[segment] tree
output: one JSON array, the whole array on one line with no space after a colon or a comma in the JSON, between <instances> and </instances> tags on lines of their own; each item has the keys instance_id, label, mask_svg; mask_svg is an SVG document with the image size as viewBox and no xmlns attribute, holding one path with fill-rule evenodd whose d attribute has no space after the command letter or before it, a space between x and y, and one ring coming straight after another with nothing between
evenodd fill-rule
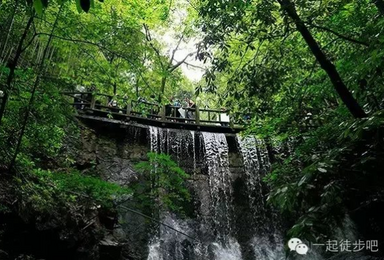
<instances>
[{"instance_id":1,"label":"tree","mask_svg":"<svg viewBox=\"0 0 384 260\"><path fill-rule=\"evenodd\" d=\"M69 111L61 105L64 100L60 96L60 91L73 89L74 85L82 85L87 87L96 86L98 91L111 94L129 95L139 88L138 83L147 86L146 79L151 78L152 66L156 60L148 53L152 50L146 46L145 34L141 32L142 22L160 24L166 22L168 11L163 8L169 6L169 2L154 3L125 2L112 0L89 9L89 14L79 13L75 5L65 1L60 5L53 1L48 6L36 0L33 9L43 8L34 13L31 5L24 5L16 1L8 1L1 6L0 11L3 14L9 13L13 15L2 16L9 26L2 28L9 37L2 42L2 53L6 56L2 59L0 84L5 96L0 113L1 123L1 137L2 147L9 147L3 150L7 155L8 165L15 166L19 158L34 156L30 153L36 152L33 146L40 147L50 142L35 142L34 136L48 134L50 125L45 123L51 119L58 119L61 110L64 118ZM59 135L45 139L56 143L53 147L57 147ZM50 103L50 99L57 101L57 106ZM11 26L21 30L10 30ZM28 82L34 82L33 86L28 86ZM46 128L38 125L39 120ZM50 126L55 128L60 125ZM57 134L52 130L52 135ZM60 7L62 11L58 14Z\"/></svg>"},{"instance_id":2,"label":"tree","mask_svg":"<svg viewBox=\"0 0 384 260\"><path fill-rule=\"evenodd\" d=\"M167 79L168 79L170 74L171 74L177 69L184 63L185 63L187 59L195 54L195 52L189 53L181 60L179 61L175 61L175 55L184 39L185 35L183 33L178 39L176 47L172 50L171 55L168 61L164 60L162 55L161 54L159 49L152 44L152 39L148 26L144 23L144 27L146 34L146 38L149 44L154 51L157 57L162 71L161 72L162 75L161 80L160 93L158 101L161 102L162 98L161 97L165 94Z\"/></svg>"},{"instance_id":3,"label":"tree","mask_svg":"<svg viewBox=\"0 0 384 260\"><path fill-rule=\"evenodd\" d=\"M289 0L278 0L282 8L294 22L298 30L301 34L319 63L326 72L339 95L342 100L349 110L354 117L359 118L366 117L366 114L354 98L349 90L348 90L340 76L335 66L333 65L322 51L320 47L306 26L297 13L294 4Z\"/></svg>"},{"instance_id":4,"label":"tree","mask_svg":"<svg viewBox=\"0 0 384 260\"><path fill-rule=\"evenodd\" d=\"M134 190L136 198L140 200L141 205L148 208L159 217L160 213L168 211L183 213L184 206L190 201L190 196L185 183L189 176L173 161L169 155L150 152L147 154L149 161L147 162L142 162L136 165L135 169L143 174L141 181Z\"/></svg>"},{"instance_id":5,"label":"tree","mask_svg":"<svg viewBox=\"0 0 384 260\"><path fill-rule=\"evenodd\" d=\"M256 2L256 11L248 9L252 8L252 3L237 2L232 5L232 9L227 16L221 17L217 14L223 15L223 12L212 14L213 8L210 8L210 5L218 5L208 1L204 1L205 4L203 8L206 9L211 10L211 13L201 9L201 13L203 17L211 17L219 21L219 26L215 26L216 28L220 26L226 29L218 32L214 32L215 28L210 28L215 36L206 36L206 43L210 44L213 38L216 38L216 43L220 37L225 38L231 30L235 32L244 32L247 26L258 26L257 22L260 22L260 26L267 30L279 24L273 13L275 9L274 1L266 0L265 1ZM315 57L329 77L336 91L353 116L357 118L365 117L366 115L364 111L357 102L342 80L339 73L334 65L326 56L308 29L304 22L297 13L295 5L290 0L277 0L286 16L282 17L286 24L285 32L287 32L289 25L288 17L291 19L302 36ZM254 22L249 24L241 15L247 13L248 11ZM252 32L246 39L248 43L254 42L254 37ZM286 39L287 33L281 36L281 38ZM221 8L227 8L222 2ZM205 28L209 28L208 24L204 24ZM232 15L232 17L228 19L228 15ZM235 23L235 25L231 25L228 23ZM264 14L267 12L270 16ZM229 25L228 27L224 26Z\"/></svg>"},{"instance_id":6,"label":"tree","mask_svg":"<svg viewBox=\"0 0 384 260\"><path fill-rule=\"evenodd\" d=\"M380 137L382 117L380 110L383 105L382 97L384 93L382 76L384 65L382 58L384 53L381 47L384 37L381 27L384 23L383 17L377 14L377 9L370 0L362 1L280 1L201 1L199 11L201 16L200 25L205 33L205 49L198 54L202 58L211 60L212 65L206 75L205 85L199 90L212 92L222 96L221 100L240 121L245 113L253 119L245 123L246 132L268 138L280 151L274 158L273 171L265 179L271 189L268 201L280 209L290 224L288 237L305 237L312 241L320 241L332 237L333 231L347 214L359 222L358 216L364 215L363 210L383 203L381 196L382 177L380 173L381 150ZM340 106L342 99L337 93L335 83L330 80L332 76L337 76L353 97L360 101L368 117L362 118L361 108L356 109L354 119L346 106ZM380 223L379 217L375 215L375 223Z\"/></svg>"},{"instance_id":7,"label":"tree","mask_svg":"<svg viewBox=\"0 0 384 260\"><path fill-rule=\"evenodd\" d=\"M169 16L174 22L168 30L165 35L156 41L153 40L151 30L148 24L143 24L146 36L147 44L152 50L158 64L158 73L160 77L160 86L158 100L160 103L167 91L167 85L170 83L173 85L179 85L179 89L183 87L176 83L178 81L169 82L174 76L178 74L178 70L183 64L188 64L189 59L195 55L198 51L190 51L178 60L176 59L177 52L181 51L183 45L189 41L191 41L196 33L192 29L192 27L196 13L193 9L183 6L188 2L182 1L178 3L171 3L169 9ZM152 31L157 35L164 34L164 29L153 28ZM188 15L184 15L183 11L187 11ZM180 77L176 76L176 80L180 80ZM170 42L169 38L171 38L173 42ZM195 47L198 48L198 42Z\"/></svg>"},{"instance_id":8,"label":"tree","mask_svg":"<svg viewBox=\"0 0 384 260\"><path fill-rule=\"evenodd\" d=\"M375 4L381 15L384 15L384 1L382 0L373 0L371 1Z\"/></svg>"},{"instance_id":9,"label":"tree","mask_svg":"<svg viewBox=\"0 0 384 260\"><path fill-rule=\"evenodd\" d=\"M16 52L15 51L14 58L7 64L8 70L9 68L9 73L6 80L5 86L2 87L4 94L3 98L2 99L2 104L0 108L0 125L1 127L1 122L4 114L8 99L9 93L12 89L12 85L15 74L15 71L18 65L21 55L25 50L23 46L27 36L29 30L33 22L34 17L32 16L29 18L23 33L18 44ZM6 44L4 44L4 49L6 46Z\"/></svg>"}]
</instances>

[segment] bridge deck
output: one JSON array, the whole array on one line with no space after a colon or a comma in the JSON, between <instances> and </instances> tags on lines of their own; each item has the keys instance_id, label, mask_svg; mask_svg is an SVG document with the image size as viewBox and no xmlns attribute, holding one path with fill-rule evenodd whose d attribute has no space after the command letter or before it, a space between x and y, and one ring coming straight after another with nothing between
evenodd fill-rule
<instances>
[{"instance_id":1,"label":"bridge deck","mask_svg":"<svg viewBox=\"0 0 384 260\"><path fill-rule=\"evenodd\" d=\"M108 95L79 92L64 92L65 95L74 98L74 102L69 102L77 108L77 118L85 120L95 122L99 121L105 123L114 124L118 124L122 127L129 125L139 124L142 126L153 126L167 128L212 132L223 133L236 133L242 131L243 127L230 121L228 123L228 110L222 110L191 108L181 108L187 113L192 113L193 117L185 118L176 116L177 112L181 107L169 106L163 106L143 101L130 101L122 99L118 103L126 106L124 108L107 106L110 100L117 98ZM99 97L103 97L107 104L105 105L99 101ZM166 115L167 108L172 114Z\"/></svg>"}]
</instances>

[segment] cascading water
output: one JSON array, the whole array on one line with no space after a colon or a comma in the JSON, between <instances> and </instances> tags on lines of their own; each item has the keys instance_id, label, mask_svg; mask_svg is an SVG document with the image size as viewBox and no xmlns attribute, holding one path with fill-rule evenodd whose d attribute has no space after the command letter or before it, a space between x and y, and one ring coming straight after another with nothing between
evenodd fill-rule
<instances>
[{"instance_id":1,"label":"cascading water","mask_svg":"<svg viewBox=\"0 0 384 260\"><path fill-rule=\"evenodd\" d=\"M192 224L186 222L178 219L172 214L168 212L163 212L161 222L165 225L160 225L159 234L150 241L149 247L149 251L147 260L174 260L193 259L191 258L198 260L198 256L202 254L204 251L194 238L195 234L194 229L191 228ZM173 154L176 158L179 164L183 157L189 157L190 151L195 151L195 141L194 132L164 130L160 128L152 127L149 128L150 140L150 148L152 152ZM194 153L193 156L193 168L196 168L196 161ZM202 260L206 258L201 258Z\"/></svg>"},{"instance_id":2,"label":"cascading water","mask_svg":"<svg viewBox=\"0 0 384 260\"><path fill-rule=\"evenodd\" d=\"M162 212L159 219L161 223L156 230L155 235L149 240L147 260L270 260L297 259L295 252L286 258L284 248L284 242L282 238L280 221L273 209L265 201L268 190L262 180L270 169L269 154L265 142L252 136L225 136L224 134L165 129L150 127L148 132L151 152L170 154L184 170L191 173L189 187L193 196L194 217L181 219L171 212ZM323 260L320 254L312 250L302 259ZM126 231L131 241L144 232L134 233L130 228ZM123 219L128 219L134 227L136 217L128 215ZM343 231L336 237L342 238L350 234ZM346 223L347 231L352 230Z\"/></svg>"},{"instance_id":3,"label":"cascading water","mask_svg":"<svg viewBox=\"0 0 384 260\"><path fill-rule=\"evenodd\" d=\"M194 231L190 228L190 224L188 222L179 220L171 214L165 214L161 222L165 225L160 226L160 233L158 237L155 237L149 246L149 254L147 260L162 260L191 259L191 256L194 254L193 249L194 240L192 236L194 235ZM168 228L172 227L173 229Z\"/></svg>"},{"instance_id":4,"label":"cascading water","mask_svg":"<svg viewBox=\"0 0 384 260\"><path fill-rule=\"evenodd\" d=\"M214 225L213 229L215 230L217 237L221 240L226 239L231 233L231 224L232 209L232 193L229 167L228 152L228 147L225 135L223 134L209 133L203 132L202 135L204 143L205 157L205 162L208 170L209 182L209 190L211 201L212 221Z\"/></svg>"},{"instance_id":5,"label":"cascading water","mask_svg":"<svg viewBox=\"0 0 384 260\"><path fill-rule=\"evenodd\" d=\"M251 210L252 209L259 214L256 216L261 219L265 219L265 206L263 194L262 179L262 173L266 173L269 168L269 161L267 157L266 159L267 154L263 148L261 141L252 136L248 136L244 137L238 136L237 138L241 154L242 154L244 167L246 178L246 184L248 191L247 192Z\"/></svg>"},{"instance_id":6,"label":"cascading water","mask_svg":"<svg viewBox=\"0 0 384 260\"><path fill-rule=\"evenodd\" d=\"M194 131L190 131L192 138L192 146L193 162L193 168L195 174L196 168L196 152L195 137L195 133Z\"/></svg>"},{"instance_id":7,"label":"cascading water","mask_svg":"<svg viewBox=\"0 0 384 260\"><path fill-rule=\"evenodd\" d=\"M262 179L270 170L270 162L267 148L265 142L253 136L242 136L238 135L237 140L240 152L242 156L245 176L245 180L250 210L252 211L252 222L251 226L255 234L251 242L253 249L255 259L266 259L270 260L283 259L283 240L280 234L279 220L274 213L273 209L266 204L265 190Z\"/></svg>"},{"instance_id":8,"label":"cascading water","mask_svg":"<svg viewBox=\"0 0 384 260\"><path fill-rule=\"evenodd\" d=\"M153 152L170 154L174 155L176 161L179 165L183 160L188 159L188 166L191 166L191 168L196 169L196 164L195 141L195 131L188 131L164 129L150 126L149 128L150 146L150 150ZM193 158L193 161L190 161L190 158Z\"/></svg>"},{"instance_id":9,"label":"cascading water","mask_svg":"<svg viewBox=\"0 0 384 260\"><path fill-rule=\"evenodd\" d=\"M253 225L257 228L255 231L266 233L271 233L276 234L281 227L279 225L280 221L277 216L274 210L266 204L266 192L267 188L263 182L263 178L270 170L271 165L267 148L265 141L257 138L254 136L242 136L238 135L237 140L240 152L242 156L243 160L244 169L247 192L250 208L253 212Z\"/></svg>"},{"instance_id":10,"label":"cascading water","mask_svg":"<svg viewBox=\"0 0 384 260\"><path fill-rule=\"evenodd\" d=\"M150 141L150 148L151 152L159 152L159 133L160 129L156 127L149 127Z\"/></svg>"},{"instance_id":11,"label":"cascading water","mask_svg":"<svg viewBox=\"0 0 384 260\"><path fill-rule=\"evenodd\" d=\"M198 219L189 221L177 219L172 213L164 213L162 222L181 232L177 232L164 226L160 227L160 234L151 240L149 247L149 254L147 260L185 260L189 259L200 260L238 260L249 259L242 257L242 249L236 238L236 234L233 230L234 223L233 190L231 174L229 167L229 149L226 136L222 134L201 132L199 140L195 139L196 132L190 131L180 131L150 127L150 147L152 152L160 152L172 154L180 163L185 157L189 161L193 160L193 172L195 172L197 157L203 161L205 171L202 171L206 177L209 198L199 202L200 211L206 211L206 214L198 214ZM267 152L262 141L254 138L238 138L239 146L244 162L246 184L249 196L250 208L256 208L252 212L259 225L263 226L263 221L268 222L265 209L262 184L262 176L268 171L270 166ZM269 260L277 260L279 255L276 251L282 251L282 246L276 247L276 243L281 243L275 233L271 233L269 237L257 236L247 242L254 252L252 259ZM196 140L203 148L197 149ZM195 155L201 151L202 154Z\"/></svg>"}]
</instances>

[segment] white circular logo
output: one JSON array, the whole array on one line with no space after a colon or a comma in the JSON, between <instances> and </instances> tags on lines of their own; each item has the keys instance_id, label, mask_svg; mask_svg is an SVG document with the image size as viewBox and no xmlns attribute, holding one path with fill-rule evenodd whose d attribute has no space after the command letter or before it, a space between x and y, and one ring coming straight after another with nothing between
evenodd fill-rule
<instances>
[{"instance_id":1,"label":"white circular logo","mask_svg":"<svg viewBox=\"0 0 384 260\"><path fill-rule=\"evenodd\" d=\"M295 249L296 252L301 255L305 255L308 251L308 246L306 244L302 243L301 243L297 245Z\"/></svg>"},{"instance_id":2,"label":"white circular logo","mask_svg":"<svg viewBox=\"0 0 384 260\"><path fill-rule=\"evenodd\" d=\"M289 247L291 251L295 251L296 250L296 246L299 244L302 244L302 241L300 239L296 238L291 238L293 239L290 239L288 243L288 247Z\"/></svg>"},{"instance_id":3,"label":"white circular logo","mask_svg":"<svg viewBox=\"0 0 384 260\"><path fill-rule=\"evenodd\" d=\"M289 247L291 251L296 251L298 254L303 255L307 254L307 253L309 249L307 245L302 242L299 238L293 238L288 241L288 247Z\"/></svg>"}]
</instances>

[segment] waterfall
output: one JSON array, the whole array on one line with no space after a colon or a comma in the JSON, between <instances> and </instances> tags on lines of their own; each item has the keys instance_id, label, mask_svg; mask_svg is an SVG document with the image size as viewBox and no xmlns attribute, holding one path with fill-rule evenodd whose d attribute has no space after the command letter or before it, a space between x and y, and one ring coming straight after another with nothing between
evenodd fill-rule
<instances>
[{"instance_id":1,"label":"waterfall","mask_svg":"<svg viewBox=\"0 0 384 260\"><path fill-rule=\"evenodd\" d=\"M253 225L258 233L275 233L281 228L279 224L281 222L278 217L276 211L266 204L267 195L266 197L267 188L263 181L263 177L270 171L270 163L269 156L265 141L254 136L243 136L237 135L237 140L239 148L239 152L242 154L244 170L249 206L253 214Z\"/></svg>"},{"instance_id":2,"label":"waterfall","mask_svg":"<svg viewBox=\"0 0 384 260\"><path fill-rule=\"evenodd\" d=\"M159 133L160 129L156 127L149 127L150 141L150 148L151 152L156 152L158 153L160 148L159 147Z\"/></svg>"},{"instance_id":3,"label":"waterfall","mask_svg":"<svg viewBox=\"0 0 384 260\"><path fill-rule=\"evenodd\" d=\"M213 252L215 259L220 260L242 260L241 250L240 246L238 242L232 238L231 238L224 247L222 244L217 243L213 243Z\"/></svg>"},{"instance_id":4,"label":"waterfall","mask_svg":"<svg viewBox=\"0 0 384 260\"><path fill-rule=\"evenodd\" d=\"M149 126L149 138L150 148L151 152L162 153L173 155L175 157L175 161L180 165L182 162L188 164L188 168L196 170L196 162L195 139L195 132L191 131L175 130L165 129ZM193 161L189 160L193 157ZM183 162L187 158L188 160Z\"/></svg>"},{"instance_id":5,"label":"waterfall","mask_svg":"<svg viewBox=\"0 0 384 260\"><path fill-rule=\"evenodd\" d=\"M194 173L195 175L196 167L196 152L195 137L195 133L194 131L190 131L192 138L192 146L193 162L193 167Z\"/></svg>"},{"instance_id":6,"label":"waterfall","mask_svg":"<svg viewBox=\"0 0 384 260\"><path fill-rule=\"evenodd\" d=\"M185 260L189 259L204 260L206 259L206 249L203 244L192 238L196 236L195 229L191 227L196 225L192 221L188 222L177 218L174 214L168 212L164 212L160 220L164 225L160 225L159 234L151 240L148 247L149 251L147 260ZM193 169L196 169L195 143L195 133L192 131L182 131L178 130L172 131L169 129L163 129L155 127L149 127L150 147L152 152L172 154L175 157L178 164L185 158L193 158Z\"/></svg>"},{"instance_id":7,"label":"waterfall","mask_svg":"<svg viewBox=\"0 0 384 260\"><path fill-rule=\"evenodd\" d=\"M256 229L253 238L249 240L247 246L254 257L242 258L242 246L235 238L237 234L232 227L236 226L234 208L233 181L229 166L229 147L225 134L163 129L150 126L149 130L151 151L171 154L177 162L195 173L197 157L204 162L198 179L207 182L206 190L198 190L201 194L197 211L204 211L204 214L196 213L199 217L193 220L180 220L173 214L165 211L161 221L181 233L175 231L164 226L160 227L160 233L150 241L148 248L149 252L147 260L241 260L245 259L270 260L277 260L282 258L283 246L281 237L275 229ZM259 227L270 226L270 214L264 201L262 178L270 169L270 164L267 151L264 142L254 137L244 137L237 136L238 147L244 164L244 175L249 203L249 214L254 215L254 223L248 223ZM197 134L199 139L195 139ZM199 147L195 147L198 142Z\"/></svg>"},{"instance_id":8,"label":"waterfall","mask_svg":"<svg viewBox=\"0 0 384 260\"><path fill-rule=\"evenodd\" d=\"M209 133L203 132L202 135L204 141L205 155L204 160L208 170L210 194L212 203L211 207L214 229L218 234L217 234L220 239L224 239L231 234L231 223L232 209L231 204L232 200L231 179L230 181L231 174L229 170L228 149L226 138L224 134Z\"/></svg>"},{"instance_id":9,"label":"waterfall","mask_svg":"<svg viewBox=\"0 0 384 260\"><path fill-rule=\"evenodd\" d=\"M165 226L160 226L160 233L158 237L155 237L149 246L149 254L147 260L178 260L189 259L194 254L193 249L193 238L194 232L190 224L186 221L182 221L178 219L168 212L162 219L162 223L173 228L172 230ZM174 230L182 231L180 233Z\"/></svg>"},{"instance_id":10,"label":"waterfall","mask_svg":"<svg viewBox=\"0 0 384 260\"><path fill-rule=\"evenodd\" d=\"M251 209L258 213L257 217L262 220L265 220L265 199L263 195L262 179L262 175L266 173L269 167L269 161L266 157L267 153L262 141L258 140L253 136L248 136L244 137L238 136L237 139L239 146L243 159L244 168L246 177L246 184L248 191L247 193Z\"/></svg>"},{"instance_id":11,"label":"waterfall","mask_svg":"<svg viewBox=\"0 0 384 260\"><path fill-rule=\"evenodd\" d=\"M279 225L280 221L276 216L275 212L266 203L266 198L264 190L262 178L270 171L270 162L267 148L264 141L253 136L243 136L237 135L237 141L239 149L243 159L243 163L246 187L247 191L249 207L252 212L252 227L255 233L251 243L254 253L255 259L271 260L284 259L284 254L283 241L282 236L279 231L280 227Z\"/></svg>"},{"instance_id":12,"label":"waterfall","mask_svg":"<svg viewBox=\"0 0 384 260\"><path fill-rule=\"evenodd\" d=\"M279 216L271 206L265 202L268 189L263 181L264 176L270 171L271 165L269 158L270 153L264 141L254 136L226 135L218 133L200 132L148 127L148 147L143 146L142 137L139 143L132 143L136 150L139 144L140 155L149 148L152 152L169 154L186 172L190 173L190 178L186 183L193 199L184 217L165 210L149 224L148 217L129 211L119 211L120 225L114 232L114 237L126 242L123 253L124 259L171 260L268 260L299 259L323 260L324 248L311 247L310 242L303 241L309 245L310 250L306 256L300 256L293 250L286 258L285 245L282 234L283 230ZM334 231L334 238L340 240L344 239L357 240L352 220L346 217L342 228ZM129 163L125 163L120 174L116 180L119 183L126 183L138 177ZM127 203L127 208L136 208L138 201L121 198L122 202ZM135 138L142 136L142 129L134 130L127 132ZM129 146L118 143L120 148L125 149ZM317 241L322 244L327 241ZM282 146L282 150L289 150ZM123 140L132 140L131 137ZM152 167L153 171L159 170ZM368 259L357 257L361 260Z\"/></svg>"}]
</instances>

